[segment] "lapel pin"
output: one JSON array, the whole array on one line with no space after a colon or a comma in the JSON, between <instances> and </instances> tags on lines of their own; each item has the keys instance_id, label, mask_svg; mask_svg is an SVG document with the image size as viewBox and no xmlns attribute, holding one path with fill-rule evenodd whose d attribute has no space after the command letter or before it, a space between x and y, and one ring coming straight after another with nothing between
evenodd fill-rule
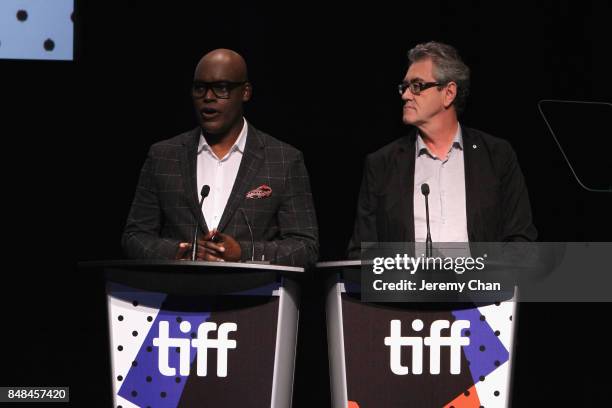
<instances>
[{"instance_id":1,"label":"lapel pin","mask_svg":"<svg viewBox=\"0 0 612 408\"><path fill-rule=\"evenodd\" d=\"M472 149L476 149L477 147L477 146L475 143L472 147L474 148Z\"/></svg>"}]
</instances>

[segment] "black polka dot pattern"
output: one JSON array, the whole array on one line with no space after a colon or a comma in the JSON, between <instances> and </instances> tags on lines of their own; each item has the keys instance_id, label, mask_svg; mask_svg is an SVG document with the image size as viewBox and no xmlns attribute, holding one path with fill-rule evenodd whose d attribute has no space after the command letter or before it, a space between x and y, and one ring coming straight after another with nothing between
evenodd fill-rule
<instances>
[{"instance_id":1,"label":"black polka dot pattern","mask_svg":"<svg viewBox=\"0 0 612 408\"><path fill-rule=\"evenodd\" d=\"M18 10L16 16L18 21L23 22L24 22L27 20L28 16L28 14L26 10Z\"/></svg>"},{"instance_id":2,"label":"black polka dot pattern","mask_svg":"<svg viewBox=\"0 0 612 408\"><path fill-rule=\"evenodd\" d=\"M55 47L55 43L54 42L52 39L46 39L43 44L44 49L47 51L53 51Z\"/></svg>"},{"instance_id":3,"label":"black polka dot pattern","mask_svg":"<svg viewBox=\"0 0 612 408\"><path fill-rule=\"evenodd\" d=\"M74 13L74 2L65 0L54 1L0 0L2 16L0 35L0 59L35 60L74 60L74 21L76 17Z\"/></svg>"}]
</instances>

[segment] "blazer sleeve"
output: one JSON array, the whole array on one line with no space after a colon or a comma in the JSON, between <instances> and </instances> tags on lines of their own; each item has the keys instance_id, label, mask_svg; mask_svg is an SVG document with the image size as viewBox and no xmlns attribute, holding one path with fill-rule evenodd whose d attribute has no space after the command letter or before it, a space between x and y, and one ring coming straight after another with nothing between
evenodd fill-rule
<instances>
[{"instance_id":1,"label":"blazer sleeve","mask_svg":"<svg viewBox=\"0 0 612 408\"><path fill-rule=\"evenodd\" d=\"M361 242L378 242L377 220L376 216L377 210L377 198L375 193L376 173L375 167L373 163L372 156L368 156L365 161L360 190L358 198L353 234L350 240L347 252L348 259L356 259L360 258L361 252Z\"/></svg>"},{"instance_id":2,"label":"blazer sleeve","mask_svg":"<svg viewBox=\"0 0 612 408\"><path fill-rule=\"evenodd\" d=\"M517 241L535 241L537 238L537 231L533 223L530 203L526 183L518 162L516 154L509 143L505 143L506 150L503 156L504 160L503 162L501 179L502 187L501 220L502 242Z\"/></svg>"},{"instance_id":3,"label":"blazer sleeve","mask_svg":"<svg viewBox=\"0 0 612 408\"><path fill-rule=\"evenodd\" d=\"M157 186L155 182L155 154L151 147L141 171L133 202L128 217L122 238L122 247L127 257L134 259L174 259L178 250L179 241L174 239L161 238L160 233L163 222L163 215L158 196Z\"/></svg>"},{"instance_id":4,"label":"blazer sleeve","mask_svg":"<svg viewBox=\"0 0 612 408\"><path fill-rule=\"evenodd\" d=\"M310 267L317 261L319 252L318 229L316 215L312 197L308 173L304 163L302 152L297 152L290 162L287 168L284 190L279 208L276 215L279 229L279 239L268 241L254 241L255 255L263 254L266 260L274 264L278 264L305 267ZM242 261L250 260L252 256L252 247L250 241L239 241L242 253Z\"/></svg>"}]
</instances>

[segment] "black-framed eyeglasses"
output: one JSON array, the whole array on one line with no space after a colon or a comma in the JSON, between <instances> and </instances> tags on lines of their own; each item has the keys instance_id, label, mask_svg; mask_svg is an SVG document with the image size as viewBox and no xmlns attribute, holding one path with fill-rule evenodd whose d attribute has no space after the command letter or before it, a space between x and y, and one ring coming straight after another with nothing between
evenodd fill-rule
<instances>
[{"instance_id":1,"label":"black-framed eyeglasses","mask_svg":"<svg viewBox=\"0 0 612 408\"><path fill-rule=\"evenodd\" d=\"M217 98L224 99L229 99L231 91L236 88L248 82L246 81L236 82L226 81L210 82L198 81L194 81L192 88L192 93L193 97L198 98L204 97L208 91L210 89Z\"/></svg>"},{"instance_id":2,"label":"black-framed eyeglasses","mask_svg":"<svg viewBox=\"0 0 612 408\"><path fill-rule=\"evenodd\" d=\"M411 82L409 83L403 82L398 85L398 90L400 95L403 95L407 89L410 89L411 93L415 95L418 95L425 90L435 86L442 86L446 84L438 82Z\"/></svg>"}]
</instances>

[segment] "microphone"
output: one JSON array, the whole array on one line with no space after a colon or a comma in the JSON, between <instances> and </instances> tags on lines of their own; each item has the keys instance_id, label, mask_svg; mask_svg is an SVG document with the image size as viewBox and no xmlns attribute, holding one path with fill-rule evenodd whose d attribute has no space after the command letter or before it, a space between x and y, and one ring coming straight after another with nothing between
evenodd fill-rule
<instances>
[{"instance_id":1,"label":"microphone","mask_svg":"<svg viewBox=\"0 0 612 408\"><path fill-rule=\"evenodd\" d=\"M254 237L251 226L250 225L249 220L244 209L240 207L240 210L243 216L249 230L251 241L252 251L251 262L255 261L254 260L255 253L254 242Z\"/></svg>"},{"instance_id":2,"label":"microphone","mask_svg":"<svg viewBox=\"0 0 612 408\"><path fill-rule=\"evenodd\" d=\"M243 208L239 208L240 212L241 212L249 230L251 241L252 254L249 263L262 264L269 264L270 262L264 260L264 256L262 253L262 260L260 261L256 261L255 258L255 254L254 237L252 229L248 218L246 214L246 212Z\"/></svg>"},{"instance_id":3,"label":"microphone","mask_svg":"<svg viewBox=\"0 0 612 408\"><path fill-rule=\"evenodd\" d=\"M429 186L426 182L421 185L421 191L425 198L426 216L427 235L426 238L426 257L431 259L432 255L432 241L430 233L429 211L428 200L428 196L430 192Z\"/></svg>"},{"instance_id":4,"label":"microphone","mask_svg":"<svg viewBox=\"0 0 612 408\"><path fill-rule=\"evenodd\" d=\"M192 244L192 261L196 261L197 251L197 240L199 225L198 217L196 217L196 224ZM199 204L200 213L201 212L204 199L209 195L210 191L210 186L205 184L202 188L200 193L201 197Z\"/></svg>"}]
</instances>

